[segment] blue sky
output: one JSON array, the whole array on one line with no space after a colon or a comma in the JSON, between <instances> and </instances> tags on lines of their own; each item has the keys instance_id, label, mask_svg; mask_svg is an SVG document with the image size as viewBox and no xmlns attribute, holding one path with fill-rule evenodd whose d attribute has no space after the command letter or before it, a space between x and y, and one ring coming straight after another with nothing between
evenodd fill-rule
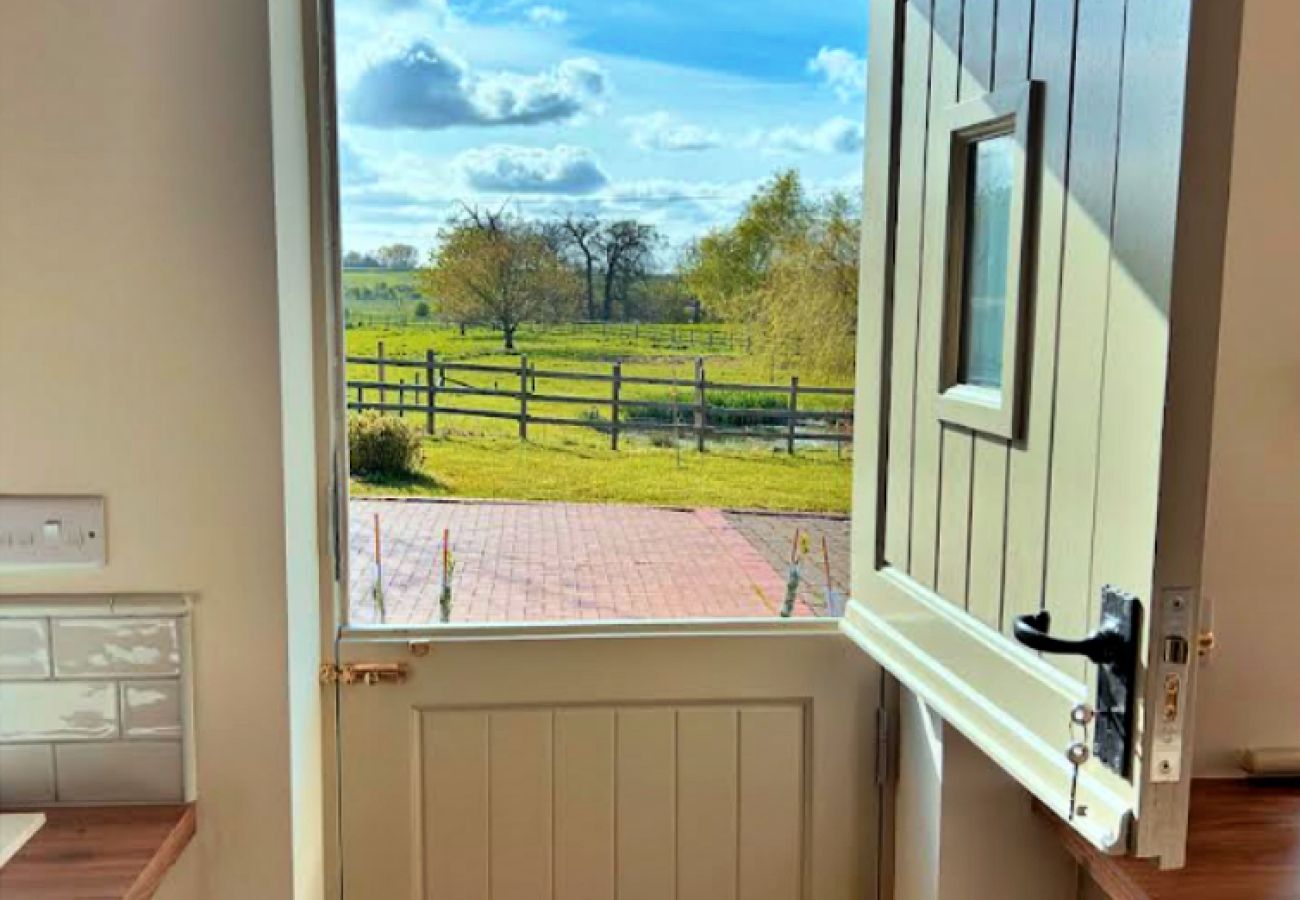
<instances>
[{"instance_id":1,"label":"blue sky","mask_svg":"<svg viewBox=\"0 0 1300 900\"><path fill-rule=\"evenodd\" d=\"M459 202L512 207L530 217L580 212L647 221L660 226L675 247L733 218L755 187L780 168L797 167L814 193L860 189L867 2L812 0L605 0L337 0L344 247L363 251L398 240L427 249Z\"/></svg>"}]
</instances>

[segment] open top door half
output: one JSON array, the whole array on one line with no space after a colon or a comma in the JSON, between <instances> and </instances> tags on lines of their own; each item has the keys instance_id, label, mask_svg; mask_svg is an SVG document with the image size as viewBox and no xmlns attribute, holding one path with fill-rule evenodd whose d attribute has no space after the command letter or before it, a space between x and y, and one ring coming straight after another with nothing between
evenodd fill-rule
<instances>
[{"instance_id":1,"label":"open top door half","mask_svg":"<svg viewBox=\"0 0 1300 900\"><path fill-rule=\"evenodd\" d=\"M1181 865L1186 824L1200 576L1238 15L1235 5L1169 0L873 0L872 39L855 491L854 598L843 625L848 635L1090 841L1109 851L1160 857L1163 865Z\"/></svg>"}]
</instances>

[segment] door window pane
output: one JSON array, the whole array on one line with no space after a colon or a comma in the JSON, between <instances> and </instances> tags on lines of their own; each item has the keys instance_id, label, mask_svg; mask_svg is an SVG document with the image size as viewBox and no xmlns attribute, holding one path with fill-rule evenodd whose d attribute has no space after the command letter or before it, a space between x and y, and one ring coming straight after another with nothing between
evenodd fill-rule
<instances>
[{"instance_id":1,"label":"door window pane","mask_svg":"<svg viewBox=\"0 0 1300 900\"><path fill-rule=\"evenodd\" d=\"M1016 147L1014 135L1007 134L982 140L973 145L969 154L965 263L962 299L962 325L958 379L961 383L998 390L1002 387L1003 335L1007 297L1008 255Z\"/></svg>"}]
</instances>

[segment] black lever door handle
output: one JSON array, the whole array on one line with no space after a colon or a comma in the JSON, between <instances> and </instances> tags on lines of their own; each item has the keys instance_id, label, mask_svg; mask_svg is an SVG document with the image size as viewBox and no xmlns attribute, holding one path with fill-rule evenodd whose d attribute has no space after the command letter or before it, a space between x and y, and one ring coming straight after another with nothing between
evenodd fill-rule
<instances>
[{"instance_id":1,"label":"black lever door handle","mask_svg":"<svg viewBox=\"0 0 1300 900\"><path fill-rule=\"evenodd\" d=\"M1013 628L1014 636L1021 644L1044 653L1070 655L1081 655L1098 665L1115 662L1123 656L1128 642L1119 629L1104 626L1085 638L1077 640L1063 639L1049 635L1051 619L1048 611L1044 610L1039 612L1017 616Z\"/></svg>"}]
</instances>

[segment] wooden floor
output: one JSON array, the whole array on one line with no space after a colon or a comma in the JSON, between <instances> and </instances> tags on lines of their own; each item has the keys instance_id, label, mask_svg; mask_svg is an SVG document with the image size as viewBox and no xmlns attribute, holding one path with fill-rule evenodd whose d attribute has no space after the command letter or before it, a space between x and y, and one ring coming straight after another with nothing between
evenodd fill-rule
<instances>
[{"instance_id":1,"label":"wooden floor","mask_svg":"<svg viewBox=\"0 0 1300 900\"><path fill-rule=\"evenodd\" d=\"M1194 780L1192 789L1186 868L1160 872L1152 862L1128 857L1108 857L1094 849L1049 811L1040 810L1054 821L1066 846L1097 883L1114 900L1297 900L1300 896L1300 781L1263 783L1240 780Z\"/></svg>"},{"instance_id":2,"label":"wooden floor","mask_svg":"<svg viewBox=\"0 0 1300 900\"><path fill-rule=\"evenodd\" d=\"M152 896L160 881L195 832L196 817L193 805L171 806L47 809L47 825L0 871L0 898L7 900L141 900Z\"/></svg>"}]
</instances>

